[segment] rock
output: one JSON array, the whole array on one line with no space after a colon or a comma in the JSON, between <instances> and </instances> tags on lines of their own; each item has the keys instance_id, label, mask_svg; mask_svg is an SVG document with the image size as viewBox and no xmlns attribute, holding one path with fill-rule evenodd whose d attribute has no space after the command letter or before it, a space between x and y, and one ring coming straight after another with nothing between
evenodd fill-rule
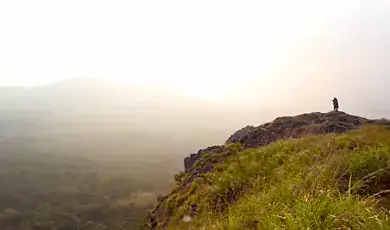
<instances>
[{"instance_id":1,"label":"rock","mask_svg":"<svg viewBox=\"0 0 390 230\"><path fill-rule=\"evenodd\" d=\"M184 161L184 167L186 171L191 168L196 161L197 159L197 154L190 154L190 156L185 158Z\"/></svg>"},{"instance_id":2,"label":"rock","mask_svg":"<svg viewBox=\"0 0 390 230\"><path fill-rule=\"evenodd\" d=\"M236 143L237 142L254 130L256 128L253 126L249 126L249 125L235 132L234 134L229 137L228 142L232 143Z\"/></svg>"},{"instance_id":3,"label":"rock","mask_svg":"<svg viewBox=\"0 0 390 230\"><path fill-rule=\"evenodd\" d=\"M253 127L249 126L234 133L224 144L229 144L239 142L247 147L255 147L262 146L281 139L290 138L298 138L308 134L315 134L338 133L346 132L355 129L359 126L368 122L368 119L347 114L343 112L336 112L322 113L317 112L313 113L308 113L296 116L287 116L276 118L273 122L258 126L259 127Z\"/></svg>"},{"instance_id":4,"label":"rock","mask_svg":"<svg viewBox=\"0 0 390 230\"><path fill-rule=\"evenodd\" d=\"M210 146L212 147L207 147L209 148L199 150L198 153L194 154L192 154L184 159L184 164L185 172L189 172L192 168L193 166L204 154L217 153L223 152L224 148L224 146Z\"/></svg>"}]
</instances>

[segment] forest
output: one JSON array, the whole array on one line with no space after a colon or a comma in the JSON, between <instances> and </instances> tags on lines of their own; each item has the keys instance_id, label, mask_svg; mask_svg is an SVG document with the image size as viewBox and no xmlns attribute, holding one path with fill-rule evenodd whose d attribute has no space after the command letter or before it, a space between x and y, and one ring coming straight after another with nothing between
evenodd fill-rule
<instances>
[{"instance_id":1,"label":"forest","mask_svg":"<svg viewBox=\"0 0 390 230\"><path fill-rule=\"evenodd\" d=\"M30 154L6 153L0 153L0 160L0 226L1 230L70 230L75 229L79 230L118 229L139 229L141 220L156 202L156 198L161 192L168 191L172 185L172 175L177 168L155 155L153 163L141 156L131 155L92 156L80 156L72 154L62 154L34 153Z\"/></svg>"}]
</instances>

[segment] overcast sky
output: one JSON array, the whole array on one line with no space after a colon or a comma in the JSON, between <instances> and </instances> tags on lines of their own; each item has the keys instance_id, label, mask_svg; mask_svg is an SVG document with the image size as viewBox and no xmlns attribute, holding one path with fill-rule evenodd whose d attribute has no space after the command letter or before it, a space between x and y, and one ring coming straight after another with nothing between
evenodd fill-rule
<instances>
[{"instance_id":1,"label":"overcast sky","mask_svg":"<svg viewBox=\"0 0 390 230\"><path fill-rule=\"evenodd\" d=\"M334 96L338 96L352 107L359 106L359 102L376 103L387 103L390 86L390 1L380 0L361 1L355 0L331 1L209 1L159 1L101 1L97 0L39 1L14 1L0 1L0 85L14 85L33 86L78 77L95 77L111 79L132 84L147 83L162 84L179 89L193 96L229 100L263 100L271 102L293 100L311 104L316 108L310 98L328 103Z\"/></svg>"}]
</instances>

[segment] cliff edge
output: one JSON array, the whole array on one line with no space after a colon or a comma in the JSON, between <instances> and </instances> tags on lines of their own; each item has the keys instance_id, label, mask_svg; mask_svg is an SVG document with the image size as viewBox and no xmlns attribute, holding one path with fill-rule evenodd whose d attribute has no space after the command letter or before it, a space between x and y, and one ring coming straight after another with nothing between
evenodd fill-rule
<instances>
[{"instance_id":1,"label":"cliff edge","mask_svg":"<svg viewBox=\"0 0 390 230\"><path fill-rule=\"evenodd\" d=\"M286 228L284 218L297 218L295 199L313 199L313 187L322 193L328 192L329 197L336 199L336 194L346 194L351 197L338 197L345 199L357 196L355 202L378 193L385 194L389 186L388 173L383 168L390 167L390 132L390 121L385 119L373 120L340 112L321 113L317 112L294 116L280 117L268 123L256 127L248 126L236 132L228 138L224 145L209 147L191 155L184 160L185 171L174 176L178 186L170 193L159 198L159 203L147 218L148 229L265 229ZM306 223L301 223L303 227L327 228L331 226L321 220L314 226L311 219ZM384 170L377 174L374 181L365 178L379 170ZM371 210L369 214L377 213L387 218L380 210ZM327 217L315 216L311 218L327 218L337 212L328 212ZM292 221L287 229L296 227ZM272 213L277 216L269 216L264 213ZM285 210L278 205L286 205ZM369 208L362 204L361 209ZM351 157L360 158L351 161ZM248 206L246 211L242 205Z\"/></svg>"}]
</instances>

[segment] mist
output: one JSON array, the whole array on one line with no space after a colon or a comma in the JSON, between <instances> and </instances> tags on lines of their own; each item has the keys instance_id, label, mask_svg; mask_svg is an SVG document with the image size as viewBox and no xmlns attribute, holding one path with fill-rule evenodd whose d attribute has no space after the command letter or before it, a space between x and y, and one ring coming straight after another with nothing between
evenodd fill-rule
<instances>
[{"instance_id":1,"label":"mist","mask_svg":"<svg viewBox=\"0 0 390 230\"><path fill-rule=\"evenodd\" d=\"M0 190L0 217L16 217L19 221L8 229L38 229L42 226L49 226L53 229L77 229L71 221L57 218L56 213L64 213L86 228L92 223L94 229L112 228L120 223L128 229L135 229L135 224L156 202L156 198L174 188L173 176L183 170L183 158L203 148L214 145L222 145L232 133L248 125L259 125L273 120L278 117L314 112L328 112L332 110L332 99L337 96L342 112L373 119L390 117L390 77L390 4L385 0L365 1L244 1L114 1L16 1L0 1L0 186L5 189ZM0 218L0 228L5 228Z\"/></svg>"},{"instance_id":2,"label":"mist","mask_svg":"<svg viewBox=\"0 0 390 230\"><path fill-rule=\"evenodd\" d=\"M326 111L330 109L330 101L334 96L339 97L342 109L349 112L371 117L385 117L389 115L389 101L386 94L390 86L387 74L389 70L390 7L387 1L369 1L328 1L324 3L313 3L309 1L297 1L293 3L278 1L271 3L248 2L244 4L223 1L190 3L182 3L175 1L160 3L155 2L153 7L141 2L134 3L120 2L108 5L102 2L85 2L73 8L76 3L71 1L61 4L40 1L25 8L14 2L2 3L0 8L2 35L0 39L0 85L15 86L43 86L85 76L132 87L137 86L162 88L171 90L193 99L222 104L232 113L242 107L241 112L262 115L255 120L247 118L246 123L260 122L285 113L292 114L307 111ZM99 101L116 93L117 85L104 88L107 94L93 96ZM79 97L61 97L61 104L70 104ZM161 97L151 89L138 97ZM131 96L120 95L116 102L119 106ZM47 7L53 11L43 11L41 6ZM73 16L66 21L66 15L70 12ZM100 12L105 12L108 17L100 17Z\"/></svg>"}]
</instances>

